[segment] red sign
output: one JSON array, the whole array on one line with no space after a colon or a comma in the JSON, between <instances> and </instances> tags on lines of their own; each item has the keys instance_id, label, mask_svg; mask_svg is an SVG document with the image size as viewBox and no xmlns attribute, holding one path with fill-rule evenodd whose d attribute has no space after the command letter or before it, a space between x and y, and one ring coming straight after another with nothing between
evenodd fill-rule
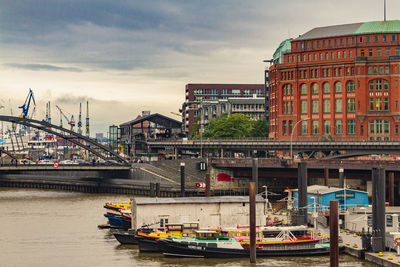
<instances>
[{"instance_id":1,"label":"red sign","mask_svg":"<svg viewBox=\"0 0 400 267\"><path fill-rule=\"evenodd\" d=\"M54 168L58 168L59 167L59 163L58 162L54 162L53 166Z\"/></svg>"},{"instance_id":2,"label":"red sign","mask_svg":"<svg viewBox=\"0 0 400 267\"><path fill-rule=\"evenodd\" d=\"M229 175L224 173L220 173L219 175L218 173L217 180L218 181L232 181L234 180L233 177L232 177Z\"/></svg>"},{"instance_id":3,"label":"red sign","mask_svg":"<svg viewBox=\"0 0 400 267\"><path fill-rule=\"evenodd\" d=\"M202 182L196 182L195 184L195 188L205 188L206 186L206 184Z\"/></svg>"}]
</instances>

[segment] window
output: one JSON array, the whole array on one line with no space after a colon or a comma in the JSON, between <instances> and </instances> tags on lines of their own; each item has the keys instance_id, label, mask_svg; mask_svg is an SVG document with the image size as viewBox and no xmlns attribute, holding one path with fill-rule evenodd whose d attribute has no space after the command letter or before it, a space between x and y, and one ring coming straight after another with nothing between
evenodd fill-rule
<instances>
[{"instance_id":1,"label":"window","mask_svg":"<svg viewBox=\"0 0 400 267\"><path fill-rule=\"evenodd\" d=\"M354 92L355 90L355 85L354 81L348 81L346 87L346 91L349 92Z\"/></svg>"},{"instance_id":2,"label":"window","mask_svg":"<svg viewBox=\"0 0 400 267\"><path fill-rule=\"evenodd\" d=\"M385 66L385 75L389 75L389 66Z\"/></svg>"},{"instance_id":3,"label":"window","mask_svg":"<svg viewBox=\"0 0 400 267\"><path fill-rule=\"evenodd\" d=\"M362 43L363 42L363 38L361 37L359 37L359 43Z\"/></svg>"},{"instance_id":4,"label":"window","mask_svg":"<svg viewBox=\"0 0 400 267\"><path fill-rule=\"evenodd\" d=\"M303 114L307 114L307 101L301 101L301 113Z\"/></svg>"},{"instance_id":5,"label":"window","mask_svg":"<svg viewBox=\"0 0 400 267\"><path fill-rule=\"evenodd\" d=\"M392 227L393 225L393 219L392 215L386 215L386 226L388 227Z\"/></svg>"},{"instance_id":6,"label":"window","mask_svg":"<svg viewBox=\"0 0 400 267\"><path fill-rule=\"evenodd\" d=\"M283 135L287 135L287 121L283 121L282 128Z\"/></svg>"},{"instance_id":7,"label":"window","mask_svg":"<svg viewBox=\"0 0 400 267\"><path fill-rule=\"evenodd\" d=\"M335 93L341 93L342 91L342 83L340 82L336 82L335 85Z\"/></svg>"},{"instance_id":8,"label":"window","mask_svg":"<svg viewBox=\"0 0 400 267\"><path fill-rule=\"evenodd\" d=\"M386 56L390 56L391 54L391 49L390 48L386 48Z\"/></svg>"},{"instance_id":9,"label":"window","mask_svg":"<svg viewBox=\"0 0 400 267\"><path fill-rule=\"evenodd\" d=\"M382 37L382 42L387 42L387 37L388 36L384 35Z\"/></svg>"},{"instance_id":10,"label":"window","mask_svg":"<svg viewBox=\"0 0 400 267\"><path fill-rule=\"evenodd\" d=\"M326 135L330 135L331 130L330 127L331 129L330 124L330 120L324 120L324 134Z\"/></svg>"},{"instance_id":11,"label":"window","mask_svg":"<svg viewBox=\"0 0 400 267\"><path fill-rule=\"evenodd\" d=\"M301 94L303 95L307 95L307 85L306 84L302 84L301 87Z\"/></svg>"},{"instance_id":12,"label":"window","mask_svg":"<svg viewBox=\"0 0 400 267\"><path fill-rule=\"evenodd\" d=\"M323 112L326 113L330 113L330 101L329 99L325 99L324 101L323 99Z\"/></svg>"},{"instance_id":13,"label":"window","mask_svg":"<svg viewBox=\"0 0 400 267\"><path fill-rule=\"evenodd\" d=\"M311 86L312 88L312 94L318 94L319 90L319 87L317 83L313 83Z\"/></svg>"},{"instance_id":14,"label":"window","mask_svg":"<svg viewBox=\"0 0 400 267\"><path fill-rule=\"evenodd\" d=\"M291 119L289 122L289 127L288 131L289 129L288 133L291 134L292 134L293 130L293 122Z\"/></svg>"},{"instance_id":15,"label":"window","mask_svg":"<svg viewBox=\"0 0 400 267\"><path fill-rule=\"evenodd\" d=\"M317 41L317 47L320 48L320 41Z\"/></svg>"},{"instance_id":16,"label":"window","mask_svg":"<svg viewBox=\"0 0 400 267\"><path fill-rule=\"evenodd\" d=\"M372 57L373 55L373 50L372 49L368 49L368 56Z\"/></svg>"},{"instance_id":17,"label":"window","mask_svg":"<svg viewBox=\"0 0 400 267\"><path fill-rule=\"evenodd\" d=\"M302 121L301 124L301 135L307 135L308 131L308 127L306 126L308 126L308 122L306 121Z\"/></svg>"},{"instance_id":18,"label":"window","mask_svg":"<svg viewBox=\"0 0 400 267\"><path fill-rule=\"evenodd\" d=\"M361 49L360 52L360 56L364 57L365 56L364 49Z\"/></svg>"},{"instance_id":19,"label":"window","mask_svg":"<svg viewBox=\"0 0 400 267\"><path fill-rule=\"evenodd\" d=\"M366 43L369 43L370 41L370 36L366 36Z\"/></svg>"},{"instance_id":20,"label":"window","mask_svg":"<svg viewBox=\"0 0 400 267\"><path fill-rule=\"evenodd\" d=\"M376 75L377 75L377 66L374 66L373 69L373 74Z\"/></svg>"},{"instance_id":21,"label":"window","mask_svg":"<svg viewBox=\"0 0 400 267\"><path fill-rule=\"evenodd\" d=\"M382 99L380 98L376 98L375 101L375 111L382 111Z\"/></svg>"},{"instance_id":22,"label":"window","mask_svg":"<svg viewBox=\"0 0 400 267\"><path fill-rule=\"evenodd\" d=\"M374 111L375 103L374 105L375 101L374 103L374 98L369 98L369 111Z\"/></svg>"},{"instance_id":23,"label":"window","mask_svg":"<svg viewBox=\"0 0 400 267\"><path fill-rule=\"evenodd\" d=\"M239 89L232 89L232 94L235 95L241 95L241 90Z\"/></svg>"},{"instance_id":24,"label":"window","mask_svg":"<svg viewBox=\"0 0 400 267\"><path fill-rule=\"evenodd\" d=\"M335 112L337 113L341 113L342 111L342 99L335 99Z\"/></svg>"},{"instance_id":25,"label":"window","mask_svg":"<svg viewBox=\"0 0 400 267\"><path fill-rule=\"evenodd\" d=\"M355 121L353 118L352 120L348 120L347 123L347 134L351 135L354 134L355 134Z\"/></svg>"},{"instance_id":26,"label":"window","mask_svg":"<svg viewBox=\"0 0 400 267\"><path fill-rule=\"evenodd\" d=\"M371 134L375 134L375 125L374 121L369 121L369 133Z\"/></svg>"},{"instance_id":27,"label":"window","mask_svg":"<svg viewBox=\"0 0 400 267\"><path fill-rule=\"evenodd\" d=\"M375 120L375 133L378 134L382 134L383 130L382 132L382 120Z\"/></svg>"},{"instance_id":28,"label":"window","mask_svg":"<svg viewBox=\"0 0 400 267\"><path fill-rule=\"evenodd\" d=\"M392 35L391 37L391 41L394 42L396 41L396 35Z\"/></svg>"},{"instance_id":29,"label":"window","mask_svg":"<svg viewBox=\"0 0 400 267\"><path fill-rule=\"evenodd\" d=\"M379 36L374 36L374 42L379 42Z\"/></svg>"},{"instance_id":30,"label":"window","mask_svg":"<svg viewBox=\"0 0 400 267\"><path fill-rule=\"evenodd\" d=\"M377 50L377 56L379 56L380 58L381 54L381 49L379 47Z\"/></svg>"},{"instance_id":31,"label":"window","mask_svg":"<svg viewBox=\"0 0 400 267\"><path fill-rule=\"evenodd\" d=\"M312 103L312 113L319 113L319 101L317 100L313 100Z\"/></svg>"},{"instance_id":32,"label":"window","mask_svg":"<svg viewBox=\"0 0 400 267\"><path fill-rule=\"evenodd\" d=\"M347 112L355 112L355 98L350 98L348 99L347 100Z\"/></svg>"},{"instance_id":33,"label":"window","mask_svg":"<svg viewBox=\"0 0 400 267\"><path fill-rule=\"evenodd\" d=\"M343 58L346 58L346 51L343 51Z\"/></svg>"},{"instance_id":34,"label":"window","mask_svg":"<svg viewBox=\"0 0 400 267\"><path fill-rule=\"evenodd\" d=\"M384 120L384 134L389 134L390 126L390 122L386 120Z\"/></svg>"},{"instance_id":35,"label":"window","mask_svg":"<svg viewBox=\"0 0 400 267\"><path fill-rule=\"evenodd\" d=\"M330 83L329 82L325 82L323 85L323 93L325 93L329 94L330 92Z\"/></svg>"},{"instance_id":36,"label":"window","mask_svg":"<svg viewBox=\"0 0 400 267\"><path fill-rule=\"evenodd\" d=\"M395 125L395 134L398 135L399 133L399 125Z\"/></svg>"},{"instance_id":37,"label":"window","mask_svg":"<svg viewBox=\"0 0 400 267\"><path fill-rule=\"evenodd\" d=\"M352 52L352 50L349 50L349 57L352 58L353 57Z\"/></svg>"},{"instance_id":38,"label":"window","mask_svg":"<svg viewBox=\"0 0 400 267\"><path fill-rule=\"evenodd\" d=\"M312 134L314 135L318 135L319 133L319 122L317 120L313 120L315 121L312 121Z\"/></svg>"},{"instance_id":39,"label":"window","mask_svg":"<svg viewBox=\"0 0 400 267\"><path fill-rule=\"evenodd\" d=\"M343 134L343 125L342 120L335 120L335 134Z\"/></svg>"},{"instance_id":40,"label":"window","mask_svg":"<svg viewBox=\"0 0 400 267\"><path fill-rule=\"evenodd\" d=\"M396 48L395 51L395 56L400 56L400 49L398 48Z\"/></svg>"}]
</instances>

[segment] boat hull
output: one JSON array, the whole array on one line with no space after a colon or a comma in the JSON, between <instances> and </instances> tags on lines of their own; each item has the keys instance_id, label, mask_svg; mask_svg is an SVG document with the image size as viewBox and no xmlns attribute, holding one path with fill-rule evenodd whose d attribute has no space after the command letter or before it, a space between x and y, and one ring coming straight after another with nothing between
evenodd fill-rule
<instances>
[{"instance_id":1,"label":"boat hull","mask_svg":"<svg viewBox=\"0 0 400 267\"><path fill-rule=\"evenodd\" d=\"M138 244L139 248L139 252L161 252L157 240L159 239L155 239L141 236L137 236Z\"/></svg>"},{"instance_id":2,"label":"boat hull","mask_svg":"<svg viewBox=\"0 0 400 267\"><path fill-rule=\"evenodd\" d=\"M121 243L119 244L126 245L138 245L138 241L135 234L123 233L113 233L115 238Z\"/></svg>"},{"instance_id":3,"label":"boat hull","mask_svg":"<svg viewBox=\"0 0 400 267\"><path fill-rule=\"evenodd\" d=\"M240 249L218 248L202 246L195 245L183 244L182 243L164 239L157 240L157 242L160 249L164 254L165 256L184 257L193 257L216 258L235 258L250 257L250 250L244 249ZM297 249L292 247L289 250L287 247L283 247L280 249L275 249L267 250L269 249L257 250L256 253L257 257L272 257L291 256L289 257L298 256L308 256L327 255L330 251L329 247L319 247L301 248Z\"/></svg>"}]
</instances>

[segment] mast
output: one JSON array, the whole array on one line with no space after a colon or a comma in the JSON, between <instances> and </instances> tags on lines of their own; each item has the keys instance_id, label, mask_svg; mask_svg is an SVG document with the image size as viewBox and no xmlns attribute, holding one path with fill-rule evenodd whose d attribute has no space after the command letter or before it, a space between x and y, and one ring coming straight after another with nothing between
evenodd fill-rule
<instances>
[{"instance_id":1,"label":"mast","mask_svg":"<svg viewBox=\"0 0 400 267\"><path fill-rule=\"evenodd\" d=\"M86 134L89 138L90 135L89 122L89 105L87 100L87 109L86 124Z\"/></svg>"}]
</instances>

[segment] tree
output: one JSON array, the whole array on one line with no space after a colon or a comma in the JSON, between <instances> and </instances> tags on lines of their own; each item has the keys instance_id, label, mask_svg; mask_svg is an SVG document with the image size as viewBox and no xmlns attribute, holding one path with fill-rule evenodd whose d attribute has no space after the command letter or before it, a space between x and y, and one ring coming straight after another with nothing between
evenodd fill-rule
<instances>
[{"instance_id":1,"label":"tree","mask_svg":"<svg viewBox=\"0 0 400 267\"><path fill-rule=\"evenodd\" d=\"M254 121L253 122L253 127L251 135L251 137L263 137L267 138L269 133L269 126L267 121L266 118L261 118L261 119Z\"/></svg>"},{"instance_id":2,"label":"tree","mask_svg":"<svg viewBox=\"0 0 400 267\"><path fill-rule=\"evenodd\" d=\"M211 119L209 124L206 128L203 134L203 137L216 138L240 138L252 136L251 135L253 128L253 122L251 121L249 116L242 114L237 113L230 116L226 114L220 116L215 118Z\"/></svg>"},{"instance_id":3,"label":"tree","mask_svg":"<svg viewBox=\"0 0 400 267\"><path fill-rule=\"evenodd\" d=\"M194 121L192 125L192 130L190 136L191 137L198 137L200 132L200 117L198 116L197 115L194 119Z\"/></svg>"}]
</instances>

